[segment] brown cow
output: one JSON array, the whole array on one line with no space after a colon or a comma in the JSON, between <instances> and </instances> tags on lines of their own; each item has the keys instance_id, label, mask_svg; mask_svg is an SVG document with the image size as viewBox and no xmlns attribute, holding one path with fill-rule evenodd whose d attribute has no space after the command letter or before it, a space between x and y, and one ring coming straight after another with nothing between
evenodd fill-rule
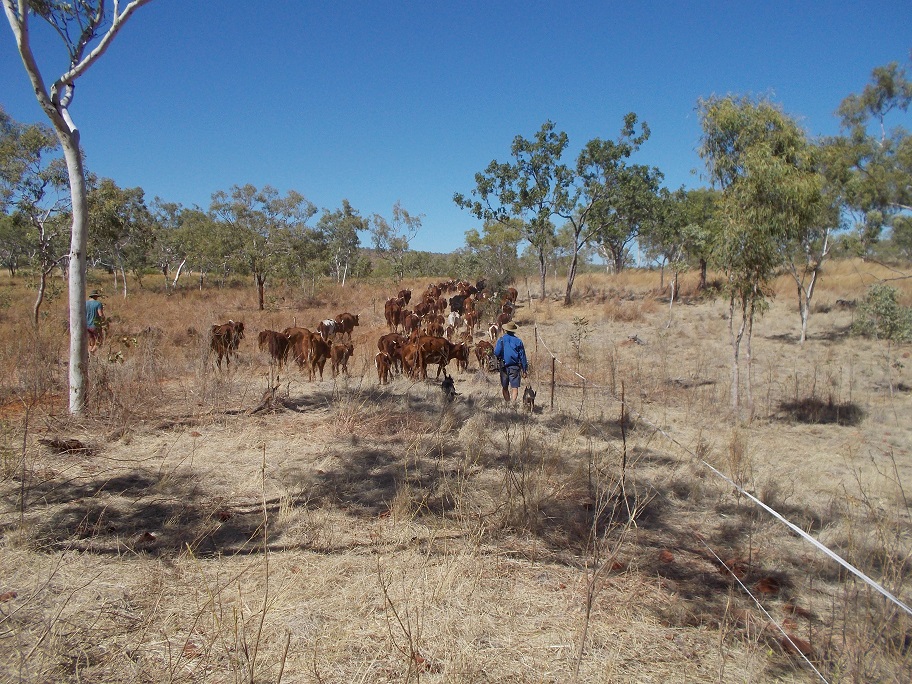
<instances>
[{"instance_id":1,"label":"brown cow","mask_svg":"<svg viewBox=\"0 0 912 684\"><path fill-rule=\"evenodd\" d=\"M282 331L289 338L289 351L300 369L303 370L304 366L308 363L310 358L312 333L308 329L299 327L289 327Z\"/></svg>"},{"instance_id":2,"label":"brown cow","mask_svg":"<svg viewBox=\"0 0 912 684\"><path fill-rule=\"evenodd\" d=\"M409 335L414 330L420 327L421 319L416 313L406 310L403 313L401 321L402 323L404 334Z\"/></svg>"},{"instance_id":3,"label":"brown cow","mask_svg":"<svg viewBox=\"0 0 912 684\"><path fill-rule=\"evenodd\" d=\"M518 291L512 287L507 287L507 296L514 305L517 301L518 297Z\"/></svg>"},{"instance_id":4,"label":"brown cow","mask_svg":"<svg viewBox=\"0 0 912 684\"><path fill-rule=\"evenodd\" d=\"M385 318L388 326L391 331L396 331L401 321L402 299L390 298L385 302Z\"/></svg>"},{"instance_id":5,"label":"brown cow","mask_svg":"<svg viewBox=\"0 0 912 684\"><path fill-rule=\"evenodd\" d=\"M330 344L322 339L319 334L311 333L310 349L309 380L314 381L317 370L319 370L320 380L323 381L323 372L326 361L329 357L331 352Z\"/></svg>"},{"instance_id":6,"label":"brown cow","mask_svg":"<svg viewBox=\"0 0 912 684\"><path fill-rule=\"evenodd\" d=\"M244 336L244 326L243 322L235 322L231 319L227 323L219 325L212 325L210 336L210 352L214 352L217 356L217 365L220 370L222 359L226 358L226 366L230 366L230 359L232 354L236 354L240 343Z\"/></svg>"},{"instance_id":7,"label":"brown cow","mask_svg":"<svg viewBox=\"0 0 912 684\"><path fill-rule=\"evenodd\" d=\"M419 338L417 343L421 351L420 368L422 378L427 378L427 365L431 363L438 363L438 368L436 378L439 378L441 372L453 357L455 345L450 342L443 337L426 335Z\"/></svg>"},{"instance_id":8,"label":"brown cow","mask_svg":"<svg viewBox=\"0 0 912 684\"><path fill-rule=\"evenodd\" d=\"M494 345L484 340L480 340L475 347L475 353L480 369L485 370L490 370L490 365L493 358Z\"/></svg>"},{"instance_id":9,"label":"brown cow","mask_svg":"<svg viewBox=\"0 0 912 684\"><path fill-rule=\"evenodd\" d=\"M399 299L403 300L403 305L407 305L410 301L412 293L410 289L399 290L398 295L397 295Z\"/></svg>"},{"instance_id":10,"label":"brown cow","mask_svg":"<svg viewBox=\"0 0 912 684\"><path fill-rule=\"evenodd\" d=\"M388 384L390 381L390 373L392 365L392 360L385 352L379 351L375 356L375 364L377 369L379 384Z\"/></svg>"},{"instance_id":11,"label":"brown cow","mask_svg":"<svg viewBox=\"0 0 912 684\"><path fill-rule=\"evenodd\" d=\"M461 373L467 370L469 361L469 346L463 343L459 343L454 345L452 358L456 359L457 370Z\"/></svg>"},{"instance_id":12,"label":"brown cow","mask_svg":"<svg viewBox=\"0 0 912 684\"><path fill-rule=\"evenodd\" d=\"M353 328L359 325L359 315L346 312L337 315L335 321L337 325L336 332L343 335L347 335L349 343L351 341Z\"/></svg>"},{"instance_id":13,"label":"brown cow","mask_svg":"<svg viewBox=\"0 0 912 684\"><path fill-rule=\"evenodd\" d=\"M409 341L402 349L401 355L403 372L413 379L421 372L422 362L422 357L421 348L417 341Z\"/></svg>"},{"instance_id":14,"label":"brown cow","mask_svg":"<svg viewBox=\"0 0 912 684\"><path fill-rule=\"evenodd\" d=\"M354 351L354 346L350 343L345 343L341 344L333 344L330 351L330 356L331 372L334 378L340 370L348 376L348 369L347 364Z\"/></svg>"},{"instance_id":15,"label":"brown cow","mask_svg":"<svg viewBox=\"0 0 912 684\"><path fill-rule=\"evenodd\" d=\"M431 310L431 304L426 301L421 301L414 307L414 311L419 317L423 317L428 314Z\"/></svg>"},{"instance_id":16,"label":"brown cow","mask_svg":"<svg viewBox=\"0 0 912 684\"><path fill-rule=\"evenodd\" d=\"M289 349L289 336L284 333L271 330L264 330L259 333L258 340L258 344L259 350L268 352L272 363L277 364L280 369L287 360Z\"/></svg>"},{"instance_id":17,"label":"brown cow","mask_svg":"<svg viewBox=\"0 0 912 684\"><path fill-rule=\"evenodd\" d=\"M392 369L401 372L402 368L402 348L406 342L405 338L401 335L397 333L389 333L380 337L378 341L378 349L389 357Z\"/></svg>"},{"instance_id":18,"label":"brown cow","mask_svg":"<svg viewBox=\"0 0 912 684\"><path fill-rule=\"evenodd\" d=\"M444 337L445 327L435 318L434 319L428 320L425 326L425 331L428 336L439 337Z\"/></svg>"}]
</instances>

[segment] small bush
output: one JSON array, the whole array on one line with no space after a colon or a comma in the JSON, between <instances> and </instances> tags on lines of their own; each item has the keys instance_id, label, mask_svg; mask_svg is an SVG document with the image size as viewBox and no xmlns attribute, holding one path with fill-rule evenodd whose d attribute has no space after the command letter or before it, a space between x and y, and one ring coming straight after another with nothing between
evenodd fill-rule
<instances>
[{"instance_id":1,"label":"small bush","mask_svg":"<svg viewBox=\"0 0 912 684\"><path fill-rule=\"evenodd\" d=\"M912 310L899 304L899 293L895 288L882 284L876 284L870 288L864 299L858 306L858 314L852 326L853 333L864 336L896 343L912 340Z\"/></svg>"}]
</instances>

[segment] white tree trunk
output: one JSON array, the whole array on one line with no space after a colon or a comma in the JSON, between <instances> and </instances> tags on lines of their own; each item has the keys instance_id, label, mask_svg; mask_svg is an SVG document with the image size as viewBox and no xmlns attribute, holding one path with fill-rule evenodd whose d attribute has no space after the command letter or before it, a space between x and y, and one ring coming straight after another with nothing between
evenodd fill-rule
<instances>
[{"instance_id":1,"label":"white tree trunk","mask_svg":"<svg viewBox=\"0 0 912 684\"><path fill-rule=\"evenodd\" d=\"M100 40L92 47L87 43L77 43L68 36L62 35L72 58L69 68L53 85L49 93L31 48L29 30L30 3L24 1L2 0L5 13L15 38L18 51L38 102L50 120L61 143L67 168L72 202L72 217L68 289L70 338L69 383L69 411L74 414L82 414L86 409L88 352L85 318L86 253L88 216L87 190L83 162L79 144L79 132L71 118L68 107L73 95L74 84L83 73L103 55L110 43L134 11L152 0L132 0L122 7L116 2L106 27L94 35ZM106 17L104 11L98 12L73 2L68 9L76 12L84 29L93 24L97 29Z\"/></svg>"},{"instance_id":2,"label":"white tree trunk","mask_svg":"<svg viewBox=\"0 0 912 684\"><path fill-rule=\"evenodd\" d=\"M186 259L183 259L178 268L172 283L172 289L175 289L176 287L183 268L186 263Z\"/></svg>"},{"instance_id":3,"label":"white tree trunk","mask_svg":"<svg viewBox=\"0 0 912 684\"><path fill-rule=\"evenodd\" d=\"M86 318L86 256L88 213L87 190L83 163L78 141L78 130L62 130L57 127L57 133L62 145L68 171L72 205L72 216L68 287L70 340L69 351L69 411L73 414L83 414L87 404L87 382L88 352Z\"/></svg>"}]
</instances>

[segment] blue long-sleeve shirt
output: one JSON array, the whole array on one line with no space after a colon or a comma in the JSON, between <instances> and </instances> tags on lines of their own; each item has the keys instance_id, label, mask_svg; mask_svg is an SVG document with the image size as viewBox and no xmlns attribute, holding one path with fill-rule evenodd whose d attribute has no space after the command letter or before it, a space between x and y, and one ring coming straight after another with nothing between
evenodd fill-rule
<instances>
[{"instance_id":1,"label":"blue long-sleeve shirt","mask_svg":"<svg viewBox=\"0 0 912 684\"><path fill-rule=\"evenodd\" d=\"M498 339L494 351L495 356L503 361L504 366L519 366L524 373L529 369L523 342L518 338L511 334L507 333Z\"/></svg>"}]
</instances>

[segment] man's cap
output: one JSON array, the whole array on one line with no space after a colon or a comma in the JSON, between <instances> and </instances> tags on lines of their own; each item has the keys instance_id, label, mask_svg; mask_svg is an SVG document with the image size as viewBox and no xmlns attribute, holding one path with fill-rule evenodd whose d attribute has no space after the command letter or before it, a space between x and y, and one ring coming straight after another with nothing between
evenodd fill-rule
<instances>
[{"instance_id":1,"label":"man's cap","mask_svg":"<svg viewBox=\"0 0 912 684\"><path fill-rule=\"evenodd\" d=\"M503 329L507 331L514 332L518 330L518 327L516 323L512 321L510 321L503 325Z\"/></svg>"},{"instance_id":2,"label":"man's cap","mask_svg":"<svg viewBox=\"0 0 912 684\"><path fill-rule=\"evenodd\" d=\"M90 291L88 296L91 298L94 297L101 297L105 296L101 293L101 291L97 289L92 289L94 290Z\"/></svg>"}]
</instances>

